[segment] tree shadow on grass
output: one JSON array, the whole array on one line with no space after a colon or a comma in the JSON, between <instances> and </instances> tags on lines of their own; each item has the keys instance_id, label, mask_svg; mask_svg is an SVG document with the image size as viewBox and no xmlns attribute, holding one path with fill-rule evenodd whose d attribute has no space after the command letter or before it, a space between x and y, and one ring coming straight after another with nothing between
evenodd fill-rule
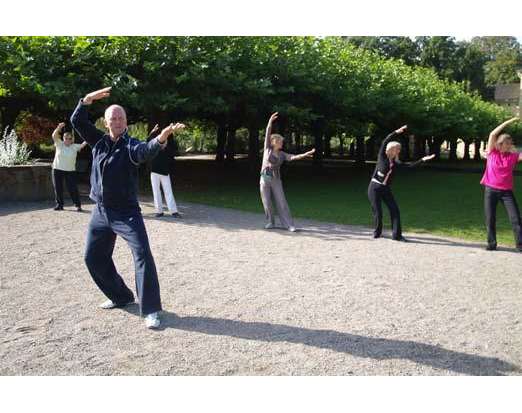
<instances>
[{"instance_id":1,"label":"tree shadow on grass","mask_svg":"<svg viewBox=\"0 0 522 413\"><path fill-rule=\"evenodd\" d=\"M416 236L406 235L407 239L409 243L418 244L426 244L446 246L464 247L477 249L485 251L486 243L468 242L458 242L458 241L440 238L434 238L427 236ZM508 252L513 253L520 254L520 252L513 248L504 247L498 246L496 251Z\"/></svg>"},{"instance_id":2,"label":"tree shadow on grass","mask_svg":"<svg viewBox=\"0 0 522 413\"><path fill-rule=\"evenodd\" d=\"M268 230L264 229L265 219L264 215L257 213L197 204L177 205L183 216L182 220L170 217L166 212L164 217L156 218L152 212L143 213L144 220L162 220L166 223L174 223L193 226L206 227L216 227L230 232L245 231L258 231L275 233L279 235L292 237L301 236L306 236L333 241L334 240L342 241L355 239L360 240L371 240L371 230L363 228L339 225L334 223L330 224L310 221L303 219L296 218L297 230L294 234L277 225L274 229ZM141 205L153 208L153 204L146 200L140 200Z\"/></svg>"}]
</instances>

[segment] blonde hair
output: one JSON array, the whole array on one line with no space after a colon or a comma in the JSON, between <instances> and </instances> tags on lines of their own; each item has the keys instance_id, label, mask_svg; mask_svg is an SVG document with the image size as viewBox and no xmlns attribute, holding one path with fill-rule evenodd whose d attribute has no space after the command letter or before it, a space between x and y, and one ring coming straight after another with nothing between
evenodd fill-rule
<instances>
[{"instance_id":1,"label":"blonde hair","mask_svg":"<svg viewBox=\"0 0 522 413\"><path fill-rule=\"evenodd\" d=\"M391 141L393 142L389 142L386 147L386 155L389 155L390 151L394 148L398 147L401 148L402 146L399 142L395 141Z\"/></svg>"},{"instance_id":2,"label":"blonde hair","mask_svg":"<svg viewBox=\"0 0 522 413\"><path fill-rule=\"evenodd\" d=\"M500 135L495 142L495 147L498 151L500 145L506 141L507 140L509 140L512 144L512 137L508 134L504 133Z\"/></svg>"},{"instance_id":3,"label":"blonde hair","mask_svg":"<svg viewBox=\"0 0 522 413\"><path fill-rule=\"evenodd\" d=\"M276 141L279 142L284 141L284 137L279 134L272 134L270 138L270 142L272 146L273 146Z\"/></svg>"}]
</instances>

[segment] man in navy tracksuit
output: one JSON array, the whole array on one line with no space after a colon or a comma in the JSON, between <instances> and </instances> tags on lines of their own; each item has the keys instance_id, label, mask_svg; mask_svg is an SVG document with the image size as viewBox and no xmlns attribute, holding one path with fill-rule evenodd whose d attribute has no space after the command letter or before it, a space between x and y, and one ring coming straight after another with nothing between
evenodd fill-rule
<instances>
[{"instance_id":1,"label":"man in navy tracksuit","mask_svg":"<svg viewBox=\"0 0 522 413\"><path fill-rule=\"evenodd\" d=\"M92 149L93 156L90 198L97 203L91 214L89 225L84 259L92 278L109 300L100 306L106 309L122 307L134 301L134 295L117 272L112 257L117 235L121 236L131 248L135 264L135 280L141 314L145 316L145 324L150 328L157 328L160 324L159 313L161 306L159 284L155 265L137 198L138 184L138 165L156 156L171 133L185 126L181 124L170 125L164 129L158 137L146 143L129 136L125 111L121 106L113 105L106 109L104 122L110 132L104 132L98 129L89 121L88 112L93 101L110 96L110 87L87 94L80 102L70 119L74 128Z\"/></svg>"}]
</instances>

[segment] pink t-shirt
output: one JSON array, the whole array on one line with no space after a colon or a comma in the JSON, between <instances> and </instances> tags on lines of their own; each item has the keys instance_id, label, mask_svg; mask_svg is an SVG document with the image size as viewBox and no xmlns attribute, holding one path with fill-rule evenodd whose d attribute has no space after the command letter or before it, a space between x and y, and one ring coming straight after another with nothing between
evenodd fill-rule
<instances>
[{"instance_id":1,"label":"pink t-shirt","mask_svg":"<svg viewBox=\"0 0 522 413\"><path fill-rule=\"evenodd\" d=\"M509 152L502 154L496 149L494 149L487 155L486 168L482 180L479 182L483 185L503 190L512 190L513 186L513 170L519 158L519 153L515 152Z\"/></svg>"}]
</instances>

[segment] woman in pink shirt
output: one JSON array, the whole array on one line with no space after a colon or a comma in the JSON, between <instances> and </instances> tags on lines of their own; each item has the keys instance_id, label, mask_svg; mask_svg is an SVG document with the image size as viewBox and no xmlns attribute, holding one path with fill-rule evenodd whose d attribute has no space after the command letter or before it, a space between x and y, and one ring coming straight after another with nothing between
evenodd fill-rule
<instances>
[{"instance_id":1,"label":"woman in pink shirt","mask_svg":"<svg viewBox=\"0 0 522 413\"><path fill-rule=\"evenodd\" d=\"M487 239L488 245L486 249L491 251L496 249L497 245L496 236L496 208L499 200L503 204L509 216L512 225L516 243L516 248L522 252L522 224L518 206L512 190L513 186L513 170L517 162L522 160L522 153L515 152L511 152L512 142L511 136L505 133L500 134L503 129L512 122L519 120L519 117L514 117L498 126L490 133L488 143L488 153L485 173L480 183L485 186L484 205L486 217L487 235Z\"/></svg>"}]
</instances>

